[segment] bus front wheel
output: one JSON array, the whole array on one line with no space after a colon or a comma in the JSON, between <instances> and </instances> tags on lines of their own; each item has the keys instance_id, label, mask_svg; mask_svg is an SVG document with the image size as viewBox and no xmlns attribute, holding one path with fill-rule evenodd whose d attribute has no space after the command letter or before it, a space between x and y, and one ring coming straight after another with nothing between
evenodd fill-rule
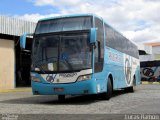
<instances>
[{"instance_id":1,"label":"bus front wheel","mask_svg":"<svg viewBox=\"0 0 160 120\"><path fill-rule=\"evenodd\" d=\"M103 93L102 94L102 98L105 100L109 100L111 98L113 90L111 80L112 79L108 78L107 87L107 92Z\"/></svg>"},{"instance_id":2,"label":"bus front wheel","mask_svg":"<svg viewBox=\"0 0 160 120\"><path fill-rule=\"evenodd\" d=\"M58 95L58 99L61 103L62 102L65 100L65 95Z\"/></svg>"}]
</instances>

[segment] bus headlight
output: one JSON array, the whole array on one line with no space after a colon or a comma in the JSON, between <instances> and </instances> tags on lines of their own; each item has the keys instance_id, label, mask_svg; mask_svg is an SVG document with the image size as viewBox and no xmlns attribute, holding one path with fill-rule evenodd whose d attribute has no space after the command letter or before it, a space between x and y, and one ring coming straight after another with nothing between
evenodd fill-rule
<instances>
[{"instance_id":1,"label":"bus headlight","mask_svg":"<svg viewBox=\"0 0 160 120\"><path fill-rule=\"evenodd\" d=\"M87 80L91 79L91 74L86 74L88 75L82 75L78 77L77 81L80 81Z\"/></svg>"},{"instance_id":2,"label":"bus headlight","mask_svg":"<svg viewBox=\"0 0 160 120\"><path fill-rule=\"evenodd\" d=\"M40 79L34 76L31 76L31 80L35 82L40 82Z\"/></svg>"}]
</instances>

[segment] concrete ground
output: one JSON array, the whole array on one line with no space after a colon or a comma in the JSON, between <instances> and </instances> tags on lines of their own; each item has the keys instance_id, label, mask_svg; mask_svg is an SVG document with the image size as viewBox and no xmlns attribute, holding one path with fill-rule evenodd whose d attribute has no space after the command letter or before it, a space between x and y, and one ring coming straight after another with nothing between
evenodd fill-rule
<instances>
[{"instance_id":1,"label":"concrete ground","mask_svg":"<svg viewBox=\"0 0 160 120\"><path fill-rule=\"evenodd\" d=\"M108 101L107 100L103 100L97 96L96 95L80 96L68 96L66 100L62 103L58 102L57 96L33 96L30 89L27 90L29 91L17 91L11 92L11 91L0 93L0 114L4 115L7 114L38 114L42 115L51 114L51 115L56 114L68 114L88 114L97 115L101 114L105 115L107 114L113 116L113 115L119 117L121 116L122 118L126 117L127 119L130 117L124 115L128 114L126 115L133 114L160 114L160 85L153 84L151 85L141 85L136 87L136 89L134 93L127 93L123 90L115 91L112 98ZM94 115L93 118L95 118Z\"/></svg>"}]
</instances>

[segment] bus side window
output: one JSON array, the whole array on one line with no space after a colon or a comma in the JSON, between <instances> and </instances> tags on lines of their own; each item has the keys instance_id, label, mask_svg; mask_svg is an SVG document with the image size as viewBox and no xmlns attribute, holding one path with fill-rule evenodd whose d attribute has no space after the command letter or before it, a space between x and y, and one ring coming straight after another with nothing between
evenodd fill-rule
<instances>
[{"instance_id":1,"label":"bus side window","mask_svg":"<svg viewBox=\"0 0 160 120\"><path fill-rule=\"evenodd\" d=\"M98 62L101 62L101 46L99 40L98 42L98 46L97 44L98 50Z\"/></svg>"},{"instance_id":2,"label":"bus side window","mask_svg":"<svg viewBox=\"0 0 160 120\"><path fill-rule=\"evenodd\" d=\"M99 63L100 61L100 56L101 58L100 54L101 50L100 52L100 44L99 40L96 44L95 53L95 63Z\"/></svg>"},{"instance_id":3,"label":"bus side window","mask_svg":"<svg viewBox=\"0 0 160 120\"><path fill-rule=\"evenodd\" d=\"M98 18L95 17L95 26L97 29L97 40L95 52L95 72L101 72L103 69L103 65L104 59L103 61L104 57L104 32L103 25L103 21Z\"/></svg>"},{"instance_id":4,"label":"bus side window","mask_svg":"<svg viewBox=\"0 0 160 120\"><path fill-rule=\"evenodd\" d=\"M95 72L99 72L102 71L103 66L102 68L103 65L103 61L102 63L103 59L102 61L103 58L101 58L101 45L99 41L98 41L96 45L95 54Z\"/></svg>"}]
</instances>

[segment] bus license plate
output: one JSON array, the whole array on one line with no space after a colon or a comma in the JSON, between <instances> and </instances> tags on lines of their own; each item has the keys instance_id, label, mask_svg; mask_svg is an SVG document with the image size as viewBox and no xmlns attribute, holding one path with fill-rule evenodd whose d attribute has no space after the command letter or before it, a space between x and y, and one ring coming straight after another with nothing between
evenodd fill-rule
<instances>
[{"instance_id":1,"label":"bus license plate","mask_svg":"<svg viewBox=\"0 0 160 120\"><path fill-rule=\"evenodd\" d=\"M61 92L64 91L64 88L54 88L54 92L55 91Z\"/></svg>"}]
</instances>

